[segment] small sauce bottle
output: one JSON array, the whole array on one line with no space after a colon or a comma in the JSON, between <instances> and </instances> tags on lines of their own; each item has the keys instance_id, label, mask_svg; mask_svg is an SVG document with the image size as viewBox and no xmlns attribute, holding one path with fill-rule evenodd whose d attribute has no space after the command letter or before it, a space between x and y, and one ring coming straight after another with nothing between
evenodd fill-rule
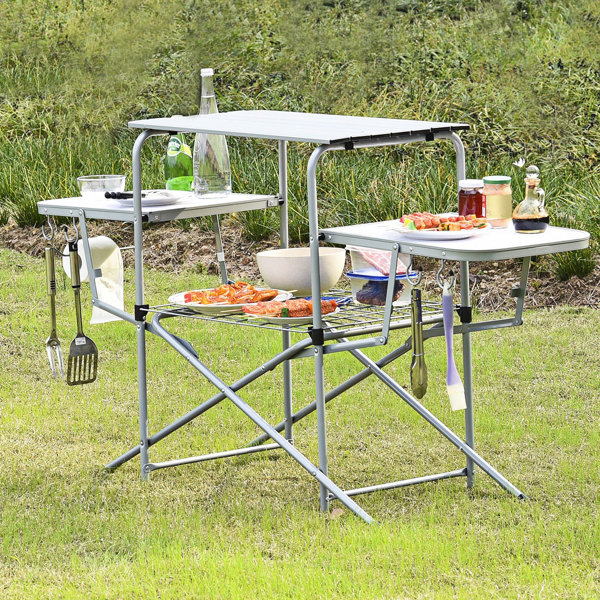
<instances>
[{"instance_id":1,"label":"small sauce bottle","mask_svg":"<svg viewBox=\"0 0 600 600\"><path fill-rule=\"evenodd\" d=\"M512 223L512 212L513 214L512 202L511 177L498 175L499 176L485 176L483 179L484 186L483 191L485 198L487 215L486 216L487 221L493 228L504 228L509 227Z\"/></svg>"},{"instance_id":2,"label":"small sauce bottle","mask_svg":"<svg viewBox=\"0 0 600 600\"><path fill-rule=\"evenodd\" d=\"M516 231L520 233L541 233L545 231L549 222L549 215L544 205L545 197L545 193L543 189L539 187L540 180L539 175L539 169L534 164L527 168L525 181L526 187L525 198L515 209L513 215L513 223Z\"/></svg>"},{"instance_id":3,"label":"small sauce bottle","mask_svg":"<svg viewBox=\"0 0 600 600\"><path fill-rule=\"evenodd\" d=\"M475 214L479 218L486 218L486 201L483 193L483 180L477 179L465 179L459 181L459 200L458 204L459 210L459 215L464 216Z\"/></svg>"}]
</instances>

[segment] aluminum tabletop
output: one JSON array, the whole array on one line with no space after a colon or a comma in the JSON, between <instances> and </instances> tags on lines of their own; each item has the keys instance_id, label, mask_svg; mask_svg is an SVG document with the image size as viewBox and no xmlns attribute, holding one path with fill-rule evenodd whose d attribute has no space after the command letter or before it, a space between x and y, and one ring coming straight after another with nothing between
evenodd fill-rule
<instances>
[{"instance_id":1,"label":"aluminum tabletop","mask_svg":"<svg viewBox=\"0 0 600 600\"><path fill-rule=\"evenodd\" d=\"M353 116L261 110L237 111L207 115L179 116L131 121L128 127L157 131L190 133L201 132L243 137L326 144L339 142L363 141L377 138L404 135L425 134L463 130L469 128L468 124Z\"/></svg>"}]
</instances>

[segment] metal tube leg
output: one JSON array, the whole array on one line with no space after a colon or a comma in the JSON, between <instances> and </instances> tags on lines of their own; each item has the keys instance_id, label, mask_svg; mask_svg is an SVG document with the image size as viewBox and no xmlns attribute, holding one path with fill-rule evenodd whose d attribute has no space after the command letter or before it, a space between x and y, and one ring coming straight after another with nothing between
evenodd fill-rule
<instances>
[{"instance_id":1,"label":"metal tube leg","mask_svg":"<svg viewBox=\"0 0 600 600\"><path fill-rule=\"evenodd\" d=\"M465 440L468 446L474 449L474 425L473 402L472 367L471 336L470 331L466 330L463 334L463 368L464 388L466 405L465 414ZM460 264L461 302L462 307L470 306L469 271L469 263L463 260ZM467 488L472 487L475 479L474 464L473 460L467 456L466 464L467 474Z\"/></svg>"},{"instance_id":2,"label":"metal tube leg","mask_svg":"<svg viewBox=\"0 0 600 600\"><path fill-rule=\"evenodd\" d=\"M478 466L502 487L515 496L521 499L527 498L524 494L499 473L499 472L480 456L434 415L380 368L369 358L362 352L356 349L350 351L360 362L369 367L375 375L439 432L464 453Z\"/></svg>"},{"instance_id":3,"label":"metal tube leg","mask_svg":"<svg viewBox=\"0 0 600 600\"><path fill-rule=\"evenodd\" d=\"M281 203L280 206L280 248L288 248L289 244L289 226L288 203L287 151L287 142L280 140L278 144L279 154L279 194Z\"/></svg>"},{"instance_id":4,"label":"metal tube leg","mask_svg":"<svg viewBox=\"0 0 600 600\"><path fill-rule=\"evenodd\" d=\"M523 257L522 262L521 273L519 285L512 295L516 294L517 300L515 315L515 321L518 325L522 325L522 316L526 291L530 265L531 257Z\"/></svg>"},{"instance_id":5,"label":"metal tube leg","mask_svg":"<svg viewBox=\"0 0 600 600\"><path fill-rule=\"evenodd\" d=\"M148 450L149 446L148 441L148 423L147 400L146 369L145 340L145 327L144 323L138 323L137 328L138 363L139 413L140 445L141 469L141 478L146 481L149 477L149 472L146 468L149 462L149 457Z\"/></svg>"},{"instance_id":6,"label":"metal tube leg","mask_svg":"<svg viewBox=\"0 0 600 600\"><path fill-rule=\"evenodd\" d=\"M366 368L335 388L326 393L325 398L325 403L327 403L339 395L358 384L371 374L371 370ZM412 343L405 343L375 363L382 368L410 350L412 347ZM292 420L294 424L299 421L316 410L316 402L314 401L292 415ZM270 439L268 435L262 434L250 442L247 446L253 446L264 443ZM282 432L285 426L285 421L283 421L273 427L278 432Z\"/></svg>"},{"instance_id":7,"label":"metal tube leg","mask_svg":"<svg viewBox=\"0 0 600 600\"><path fill-rule=\"evenodd\" d=\"M279 434L255 411L243 401L240 397L235 394L230 394L228 390L224 390L226 394L232 402L264 431L307 471L314 476L325 490L331 490L332 494L350 510L369 524L374 520L359 506L351 499L320 470L322 469L317 469L309 460L284 438Z\"/></svg>"},{"instance_id":8,"label":"metal tube leg","mask_svg":"<svg viewBox=\"0 0 600 600\"><path fill-rule=\"evenodd\" d=\"M445 133L444 137L448 137L452 142L454 146L456 154L457 180L457 189L458 187L458 182L463 179L465 179L466 170L465 159L465 151L464 146L461 139L455 132L451 132L449 135Z\"/></svg>"},{"instance_id":9,"label":"metal tube leg","mask_svg":"<svg viewBox=\"0 0 600 600\"><path fill-rule=\"evenodd\" d=\"M148 447L152 446L219 403L227 397L222 392L214 396L148 438ZM273 358L229 386L234 391L238 391L271 370L281 363L310 344L310 340L306 339L291 346L284 354L283 358L279 355ZM170 335L160 322L162 317L158 315L151 321L146 324L147 331L155 334L169 343L174 337ZM140 448L139 444L106 465L104 470L111 471L119 467L139 454ZM282 422L278 432L283 430L285 422ZM189 353L183 355L186 360ZM174 348L179 352L178 346ZM266 439L271 439L266 434Z\"/></svg>"},{"instance_id":10,"label":"metal tube leg","mask_svg":"<svg viewBox=\"0 0 600 600\"><path fill-rule=\"evenodd\" d=\"M278 156L279 162L278 166L279 184L280 208L279 218L280 220L280 248L288 248L289 242L288 188L287 165L287 141L280 140L278 143ZM290 443L293 443L292 389L292 377L291 362L287 359L283 364L284 412L285 436ZM290 334L289 330L285 330L282 334L283 347L285 351L290 345Z\"/></svg>"},{"instance_id":11,"label":"metal tube leg","mask_svg":"<svg viewBox=\"0 0 600 600\"><path fill-rule=\"evenodd\" d=\"M285 436L290 443L293 443L293 424L292 391L292 382L291 361L287 360L282 364L283 374L284 410ZM284 351L288 349L290 345L290 334L289 330L284 330L282 333L283 347Z\"/></svg>"},{"instance_id":12,"label":"metal tube leg","mask_svg":"<svg viewBox=\"0 0 600 600\"><path fill-rule=\"evenodd\" d=\"M311 337L313 337L315 357L315 376L318 436L319 470L327 476L327 455L324 380L323 324L320 302L315 301L313 305L313 328ZM320 298L321 291L320 280L317 196L316 169L320 157L328 148L324 146L318 146L311 154L307 167L307 194L308 200L309 234L312 297L315 299ZM327 498L329 490L320 479L320 506L322 511L327 511L329 503ZM321 336L321 342L314 341Z\"/></svg>"},{"instance_id":13,"label":"metal tube leg","mask_svg":"<svg viewBox=\"0 0 600 600\"><path fill-rule=\"evenodd\" d=\"M368 523L372 523L372 518L323 473L289 442L282 436L238 395L234 391L231 386L228 386L202 363L196 356L192 355L180 339L166 331L159 323L150 322L149 326L174 348L180 354L202 375L238 408L257 425L321 484L349 509ZM305 339L291 347L288 352L293 355L302 347L308 344L311 340ZM285 358L280 355L270 361L274 365L281 362ZM268 364L264 364L264 370L269 370Z\"/></svg>"},{"instance_id":14,"label":"metal tube leg","mask_svg":"<svg viewBox=\"0 0 600 600\"><path fill-rule=\"evenodd\" d=\"M133 196L134 220L134 245L135 267L135 296L136 306L144 306L143 248L142 216L141 207L141 151L146 138L152 136L151 132L146 131L139 135L134 144L132 155ZM148 450L148 422L147 399L146 362L145 327L144 314L137 323L137 355L138 377L139 422L140 436L141 477L144 481L150 476L145 466L149 463Z\"/></svg>"},{"instance_id":15,"label":"metal tube leg","mask_svg":"<svg viewBox=\"0 0 600 600\"><path fill-rule=\"evenodd\" d=\"M223 247L218 214L212 216L213 229L215 236L216 256L219 266L222 283L226 284L229 282Z\"/></svg>"},{"instance_id":16,"label":"metal tube leg","mask_svg":"<svg viewBox=\"0 0 600 600\"><path fill-rule=\"evenodd\" d=\"M324 373L323 346L315 346L315 373L316 395L318 441L319 469L323 474L328 475L327 443L326 432L325 400L324 385ZM321 482L320 491L320 507L323 512L327 511L329 507L329 502L328 498L329 490Z\"/></svg>"},{"instance_id":17,"label":"metal tube leg","mask_svg":"<svg viewBox=\"0 0 600 600\"><path fill-rule=\"evenodd\" d=\"M175 337L163 331L162 335L166 341L183 356L187 356L190 364L221 392L239 409L269 436L319 482L324 489L329 491L350 510L368 523L372 523L372 518L355 502L345 494L343 490L333 482L319 469L312 463L296 448L282 436L263 418L238 395L209 369L197 357L189 355L184 345Z\"/></svg>"}]
</instances>

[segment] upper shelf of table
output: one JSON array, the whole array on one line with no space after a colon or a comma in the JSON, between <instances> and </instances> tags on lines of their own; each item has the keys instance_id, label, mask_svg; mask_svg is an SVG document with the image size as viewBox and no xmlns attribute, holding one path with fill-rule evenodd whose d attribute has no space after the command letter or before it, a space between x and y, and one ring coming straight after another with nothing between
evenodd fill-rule
<instances>
[{"instance_id":1,"label":"upper shelf of table","mask_svg":"<svg viewBox=\"0 0 600 600\"><path fill-rule=\"evenodd\" d=\"M156 131L194 133L201 132L243 137L326 144L368 141L375 138L457 131L470 128L468 124L337 115L261 110L237 111L207 115L179 116L131 121L128 127Z\"/></svg>"}]
</instances>

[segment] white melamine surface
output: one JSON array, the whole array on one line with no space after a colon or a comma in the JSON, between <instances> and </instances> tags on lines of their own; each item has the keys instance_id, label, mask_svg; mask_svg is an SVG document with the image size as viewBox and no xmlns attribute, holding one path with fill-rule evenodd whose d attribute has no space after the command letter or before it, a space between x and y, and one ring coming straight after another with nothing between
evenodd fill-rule
<instances>
[{"instance_id":1,"label":"white melamine surface","mask_svg":"<svg viewBox=\"0 0 600 600\"><path fill-rule=\"evenodd\" d=\"M142 214L149 222L157 222L217 214L223 214L254 209L262 209L278 205L278 197L271 195L243 194L233 193L223 196L215 196L198 199L188 192L184 192L184 196L175 202L162 205L142 206ZM123 201L115 201L104 198L96 199L74 197L62 199L46 200L38 202L38 213L45 215L66 216L78 217L82 210L87 218L126 221L132 221L134 215L132 199L129 205Z\"/></svg>"},{"instance_id":2,"label":"white melamine surface","mask_svg":"<svg viewBox=\"0 0 600 600\"><path fill-rule=\"evenodd\" d=\"M512 226L505 229L490 229L467 239L434 241L430 240L414 240L395 230L389 228L398 221L390 221L320 230L325 236L325 241L341 244L349 244L389 248L396 243L400 243L400 252L411 254L456 260L477 261L495 260L547 254L585 248L589 243L589 233L583 231L549 226L545 232L540 234L525 234L517 233Z\"/></svg>"}]
</instances>

